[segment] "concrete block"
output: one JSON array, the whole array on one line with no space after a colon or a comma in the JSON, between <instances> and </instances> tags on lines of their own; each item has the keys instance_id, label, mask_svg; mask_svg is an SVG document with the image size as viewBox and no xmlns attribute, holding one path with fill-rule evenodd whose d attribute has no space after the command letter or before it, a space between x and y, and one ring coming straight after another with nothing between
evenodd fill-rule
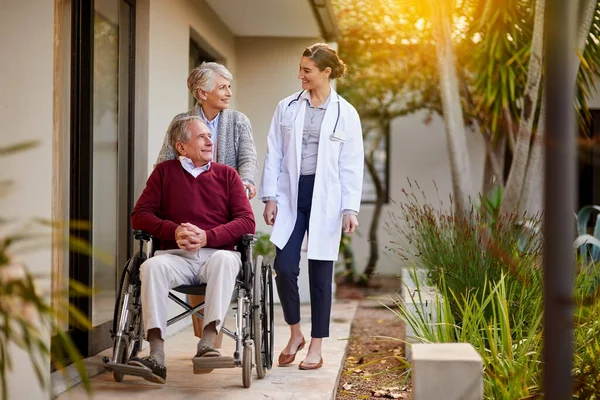
<instances>
[{"instance_id":1,"label":"concrete block","mask_svg":"<svg viewBox=\"0 0 600 400\"><path fill-rule=\"evenodd\" d=\"M412 372L413 400L481 400L483 396L483 364L480 356L470 343L434 343L432 344L413 344L412 349Z\"/></svg>"}]
</instances>

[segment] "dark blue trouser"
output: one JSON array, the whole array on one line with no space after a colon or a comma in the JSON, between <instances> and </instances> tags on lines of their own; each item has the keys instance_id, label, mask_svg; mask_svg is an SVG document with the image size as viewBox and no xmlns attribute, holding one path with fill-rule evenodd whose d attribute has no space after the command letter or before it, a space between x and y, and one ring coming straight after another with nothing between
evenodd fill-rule
<instances>
[{"instance_id":1,"label":"dark blue trouser","mask_svg":"<svg viewBox=\"0 0 600 400\"><path fill-rule=\"evenodd\" d=\"M292 326L300 321L300 306L298 282L301 247L305 232L308 232L315 175L301 175L299 181L298 196L297 217L294 228L289 240L282 250L277 247L274 265L276 273L276 283L286 323ZM309 260L309 278L312 322L311 337L316 338L329 337L329 326L331 310L332 292L333 261Z\"/></svg>"}]
</instances>

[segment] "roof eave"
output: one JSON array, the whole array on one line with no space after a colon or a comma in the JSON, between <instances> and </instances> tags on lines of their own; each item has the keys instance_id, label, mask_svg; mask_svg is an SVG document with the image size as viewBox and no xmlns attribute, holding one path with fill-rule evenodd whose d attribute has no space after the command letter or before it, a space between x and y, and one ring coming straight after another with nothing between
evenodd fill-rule
<instances>
[{"instance_id":1,"label":"roof eave","mask_svg":"<svg viewBox=\"0 0 600 400\"><path fill-rule=\"evenodd\" d=\"M330 0L308 0L310 4L320 29L322 35L325 40L329 42L333 42L337 40L338 36L338 28L332 5Z\"/></svg>"}]
</instances>

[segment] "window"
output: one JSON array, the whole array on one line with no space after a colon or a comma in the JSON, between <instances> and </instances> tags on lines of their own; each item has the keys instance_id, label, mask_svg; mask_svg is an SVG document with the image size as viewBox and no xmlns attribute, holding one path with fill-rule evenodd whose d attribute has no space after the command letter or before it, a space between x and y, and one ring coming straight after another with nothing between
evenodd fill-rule
<instances>
[{"instance_id":1,"label":"window","mask_svg":"<svg viewBox=\"0 0 600 400\"><path fill-rule=\"evenodd\" d=\"M110 328L112 323L116 289L120 271L129 257L131 242L129 216L132 206L133 149L134 37L135 10L132 0L97 0L93 2L72 2L73 23L72 28L71 109L70 198L69 213L72 220L92 223L89 228L75 225L71 228L71 235L89 242L97 253L94 257L74 250L69 253L69 278L95 290L91 297L72 296L68 299L92 322L92 330L88 331L80 326L70 324L69 332L84 357L93 355L111 346Z\"/></svg>"},{"instance_id":2,"label":"window","mask_svg":"<svg viewBox=\"0 0 600 400\"><path fill-rule=\"evenodd\" d=\"M588 127L588 131L580 134L580 142L578 147L579 195L579 199L578 204L580 208L587 205L600 205L600 109L594 109L590 111L591 116Z\"/></svg>"},{"instance_id":3,"label":"window","mask_svg":"<svg viewBox=\"0 0 600 400\"><path fill-rule=\"evenodd\" d=\"M205 51L192 39L190 39L189 62L189 68L190 72L195 68L200 65L204 62L214 62L215 60L212 56ZM189 97L189 109L193 108L196 102L196 101L190 92Z\"/></svg>"}]
</instances>

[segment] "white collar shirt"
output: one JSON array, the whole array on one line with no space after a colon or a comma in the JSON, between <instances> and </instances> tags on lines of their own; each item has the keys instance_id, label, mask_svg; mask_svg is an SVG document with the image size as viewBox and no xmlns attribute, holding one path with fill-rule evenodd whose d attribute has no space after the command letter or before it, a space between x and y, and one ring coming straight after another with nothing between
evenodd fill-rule
<instances>
[{"instance_id":1,"label":"white collar shirt","mask_svg":"<svg viewBox=\"0 0 600 400\"><path fill-rule=\"evenodd\" d=\"M196 178L201 174L206 171L210 169L211 163L212 162L210 162L203 166L199 167L195 167L195 166L191 159L188 158L183 156L179 156L179 160L184 170L191 174L194 178Z\"/></svg>"}]
</instances>

